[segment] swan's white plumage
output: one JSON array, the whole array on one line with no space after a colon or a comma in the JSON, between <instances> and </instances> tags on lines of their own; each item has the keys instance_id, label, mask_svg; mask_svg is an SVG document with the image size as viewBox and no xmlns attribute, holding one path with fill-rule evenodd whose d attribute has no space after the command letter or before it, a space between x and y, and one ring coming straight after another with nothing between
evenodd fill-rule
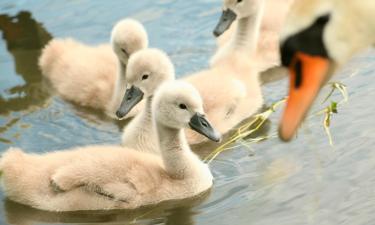
<instances>
[{"instance_id":1,"label":"swan's white plumage","mask_svg":"<svg viewBox=\"0 0 375 225\"><path fill-rule=\"evenodd\" d=\"M364 49L374 45L375 41L375 1L364 1L348 0L344 1L336 0L299 0L294 3L288 15L282 30L281 37L281 42L283 42L286 38L311 25L318 17L326 14L330 14L330 19L324 30L323 40L329 56L333 61L339 65L341 65L348 61L353 55L363 50Z\"/></svg>"}]
</instances>

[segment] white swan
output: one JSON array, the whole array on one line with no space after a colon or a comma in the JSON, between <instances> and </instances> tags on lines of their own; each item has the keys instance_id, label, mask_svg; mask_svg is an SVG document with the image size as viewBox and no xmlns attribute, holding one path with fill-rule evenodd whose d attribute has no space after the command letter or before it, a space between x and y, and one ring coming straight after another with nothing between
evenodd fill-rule
<instances>
[{"instance_id":1,"label":"white swan","mask_svg":"<svg viewBox=\"0 0 375 225\"><path fill-rule=\"evenodd\" d=\"M148 46L148 39L147 34L142 24L132 19L125 19L118 22L114 27L112 31L111 38L112 50L110 45L88 46L72 39L54 39L45 47L39 60L39 65L44 76L48 78L59 95L65 99L81 105L99 109L103 111L110 116L113 116L119 105L124 92L125 82L124 84L125 70L129 56L135 52ZM128 115L133 116L137 110Z\"/></svg>"},{"instance_id":2,"label":"white swan","mask_svg":"<svg viewBox=\"0 0 375 225\"><path fill-rule=\"evenodd\" d=\"M299 125L303 120L320 89L333 73L351 58L355 54L370 46L374 46L375 42L375 1L367 1L347 0L343 1L333 0L299 0L296 1L287 17L286 22L281 35L281 55L283 65L289 67L290 75L290 85L289 96L285 110L280 124L279 133L280 138L286 141L290 140L294 135Z\"/></svg>"},{"instance_id":3,"label":"white swan","mask_svg":"<svg viewBox=\"0 0 375 225\"><path fill-rule=\"evenodd\" d=\"M161 156L144 153L130 149L112 146L92 146L48 153L39 155L35 154L27 154L18 149L10 149L3 154L0 163L2 174L3 188L6 196L14 201L44 210L57 211L114 209L130 209L153 204L168 200L183 199L197 195L207 190L212 186L213 178L209 169L190 149L186 141L183 128L191 128L215 141L220 140L220 135L213 129L205 118L201 99L198 92L189 84L180 81L164 83L154 97L152 108L155 127L159 140Z\"/></svg>"}]
</instances>

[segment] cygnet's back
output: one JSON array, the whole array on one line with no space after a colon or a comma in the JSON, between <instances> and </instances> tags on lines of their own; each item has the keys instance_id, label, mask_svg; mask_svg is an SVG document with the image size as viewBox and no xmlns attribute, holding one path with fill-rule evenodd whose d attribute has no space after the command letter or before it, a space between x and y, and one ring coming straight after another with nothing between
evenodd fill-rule
<instances>
[{"instance_id":1,"label":"cygnet's back","mask_svg":"<svg viewBox=\"0 0 375 225\"><path fill-rule=\"evenodd\" d=\"M96 108L105 111L110 115L114 114L121 100L122 95L117 93L123 91L126 84L122 82L125 75L125 69L129 55L140 49L146 48L148 44L147 34L142 25L137 21L130 19L126 19L117 23L114 27L112 32L111 41L112 47L109 45L89 46L70 38L64 39L54 39L45 47L39 60L39 65L44 76L48 78L59 95L65 99L81 105Z\"/></svg>"}]
</instances>

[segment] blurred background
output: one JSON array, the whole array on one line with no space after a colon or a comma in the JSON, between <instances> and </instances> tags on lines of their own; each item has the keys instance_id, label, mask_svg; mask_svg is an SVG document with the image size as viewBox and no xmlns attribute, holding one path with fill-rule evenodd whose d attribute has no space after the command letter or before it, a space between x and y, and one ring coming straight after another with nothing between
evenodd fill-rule
<instances>
[{"instance_id":1,"label":"blurred background","mask_svg":"<svg viewBox=\"0 0 375 225\"><path fill-rule=\"evenodd\" d=\"M322 125L324 116L316 116L308 120L300 131L297 138L287 145L274 137L255 144L240 143L238 147L225 152L210 164L215 180L213 190L201 197L181 203L169 203L155 208L134 212L117 211L88 213L49 213L29 208L4 199L0 205L0 224L7 224L120 223L143 224L340 224L373 224L375 207L375 153L373 149L375 142L375 103L375 87L372 83L375 63L375 52L370 50L354 58L335 78L347 86L349 94L349 102L338 109L331 122L331 131L335 145L331 147ZM153 0L121 1L117 0L101 1L76 0L64 1L38 0L34 1L18 0L1 0L0 5L0 104L0 153L12 146L22 147L27 152L44 152L89 144L110 143L119 144L122 124L92 110L75 106L59 98L42 78L37 63L41 49L53 37L70 37L91 45L109 42L110 31L115 22L125 17L135 18L144 24L149 34L150 46L163 49L171 56L178 78L207 67L209 59L215 51L216 44L212 31L220 16L221 0ZM266 106L286 96L287 78L263 85ZM271 116L266 128L261 130L259 136L272 135L276 130L280 114L279 110ZM313 111L326 107L318 102ZM340 99L340 94L334 94L333 98ZM200 155L200 148L195 151Z\"/></svg>"}]
</instances>

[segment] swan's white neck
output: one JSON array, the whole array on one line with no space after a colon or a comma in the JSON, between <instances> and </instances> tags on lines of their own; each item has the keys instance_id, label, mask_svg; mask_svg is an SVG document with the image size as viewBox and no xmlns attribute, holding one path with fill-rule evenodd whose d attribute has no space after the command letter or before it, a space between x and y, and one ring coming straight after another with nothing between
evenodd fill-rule
<instances>
[{"instance_id":1,"label":"swan's white neck","mask_svg":"<svg viewBox=\"0 0 375 225\"><path fill-rule=\"evenodd\" d=\"M264 0L259 3L259 8L252 14L246 17L242 18L238 20L238 26L236 32L233 37L230 43L233 50L245 50L249 52L255 52L258 40L261 23L265 6Z\"/></svg>"},{"instance_id":2,"label":"swan's white neck","mask_svg":"<svg viewBox=\"0 0 375 225\"><path fill-rule=\"evenodd\" d=\"M117 111L119 107L123 97L125 93L126 85L126 79L125 81L126 75L126 64L125 64L119 59L118 58L118 63L117 78L114 89L113 96L112 94L111 107L112 113L116 112L116 109Z\"/></svg>"},{"instance_id":3,"label":"swan's white neck","mask_svg":"<svg viewBox=\"0 0 375 225\"><path fill-rule=\"evenodd\" d=\"M176 129L168 127L156 122L160 148L162 158L164 163L165 169L169 175L173 178L178 179L183 179L194 175L196 168L200 167L196 165L200 163L200 161L197 157L191 150L186 140L184 130L182 129Z\"/></svg>"}]
</instances>

